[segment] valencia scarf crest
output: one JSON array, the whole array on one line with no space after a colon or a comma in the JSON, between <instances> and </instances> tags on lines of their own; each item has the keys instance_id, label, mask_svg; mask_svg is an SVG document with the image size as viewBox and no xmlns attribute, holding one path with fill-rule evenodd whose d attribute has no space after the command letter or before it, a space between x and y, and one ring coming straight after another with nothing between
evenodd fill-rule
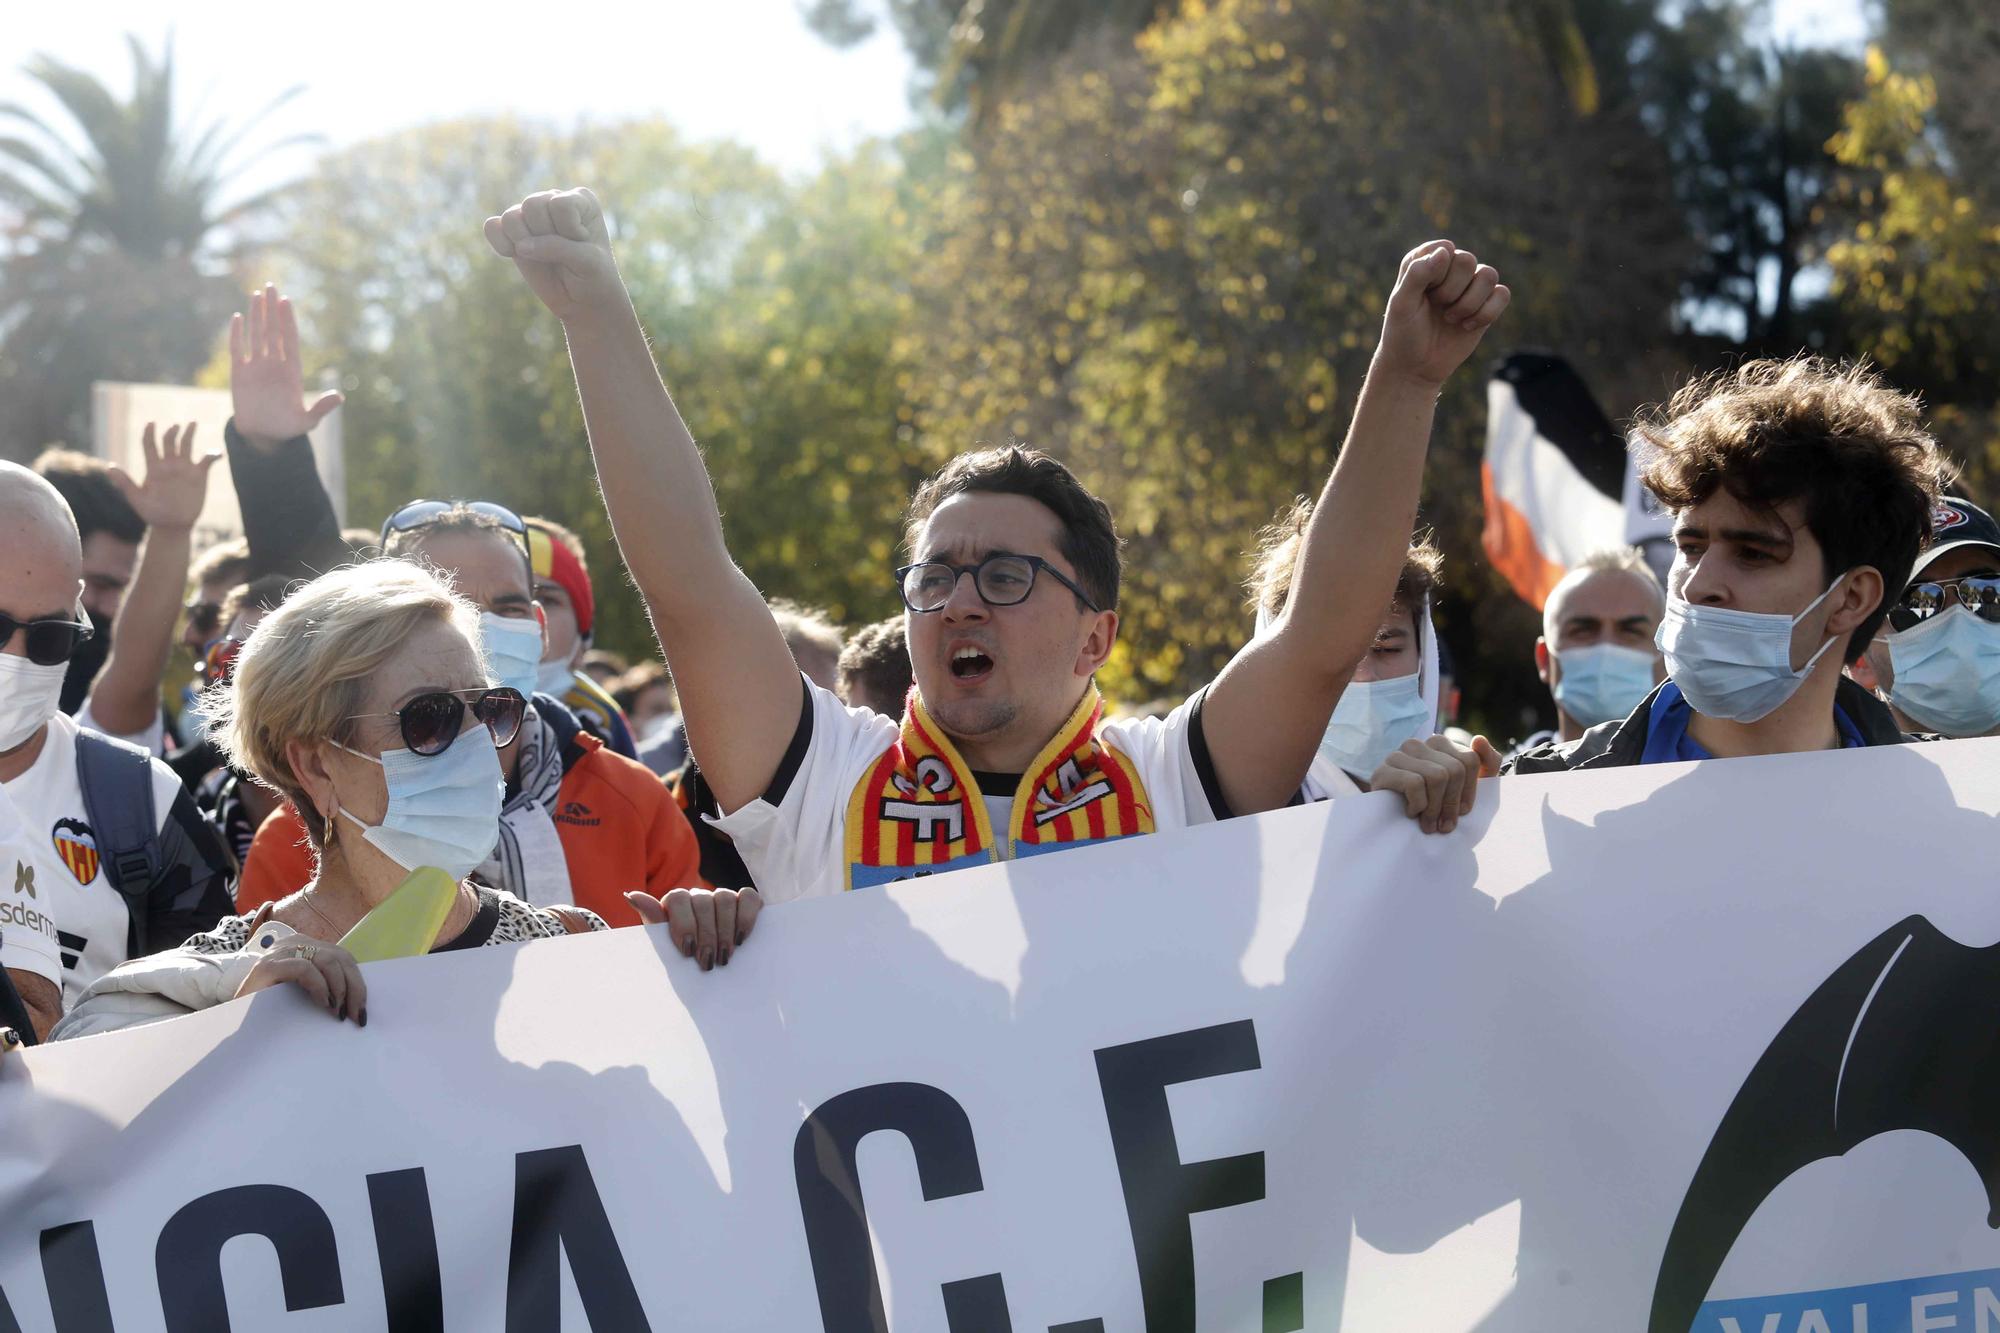
<instances>
[{"instance_id":1,"label":"valencia scarf crest","mask_svg":"<svg viewBox=\"0 0 2000 1333\"><path fill-rule=\"evenodd\" d=\"M1132 763L1097 737L1103 702L1093 686L1057 733L1029 765L1013 797L1009 826L995 834L976 778L911 688L898 740L875 763L851 795L844 833L849 890L1155 831L1150 799Z\"/></svg>"}]
</instances>

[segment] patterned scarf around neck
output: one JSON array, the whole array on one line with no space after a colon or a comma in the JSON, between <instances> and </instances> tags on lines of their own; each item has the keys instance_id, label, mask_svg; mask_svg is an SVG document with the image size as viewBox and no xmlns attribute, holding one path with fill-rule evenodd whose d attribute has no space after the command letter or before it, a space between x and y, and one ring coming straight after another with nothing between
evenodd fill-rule
<instances>
[{"instance_id":1,"label":"patterned scarf around neck","mask_svg":"<svg viewBox=\"0 0 2000 1333\"><path fill-rule=\"evenodd\" d=\"M1097 738L1103 703L1093 685L1070 716L1029 766L1016 789L1004 841L995 837L977 781L947 736L926 711L914 687L908 697L899 739L875 764L850 798L844 842L849 890L1154 831L1150 799L1133 764Z\"/></svg>"},{"instance_id":2,"label":"patterned scarf around neck","mask_svg":"<svg viewBox=\"0 0 2000 1333\"><path fill-rule=\"evenodd\" d=\"M561 748L556 731L530 707L515 743L521 747L517 790L502 806L499 840L491 857L474 872L483 883L540 907L570 904L573 900L566 859L552 816L563 775Z\"/></svg>"}]
</instances>

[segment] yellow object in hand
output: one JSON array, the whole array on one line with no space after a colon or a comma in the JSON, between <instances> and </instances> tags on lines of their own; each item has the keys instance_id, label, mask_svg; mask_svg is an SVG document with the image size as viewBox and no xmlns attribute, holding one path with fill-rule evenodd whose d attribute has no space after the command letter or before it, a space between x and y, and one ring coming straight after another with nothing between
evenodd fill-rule
<instances>
[{"instance_id":1,"label":"yellow object in hand","mask_svg":"<svg viewBox=\"0 0 2000 1333\"><path fill-rule=\"evenodd\" d=\"M458 888L456 880L435 866L416 869L393 893L366 915L338 942L360 963L427 954L434 945L453 904Z\"/></svg>"}]
</instances>

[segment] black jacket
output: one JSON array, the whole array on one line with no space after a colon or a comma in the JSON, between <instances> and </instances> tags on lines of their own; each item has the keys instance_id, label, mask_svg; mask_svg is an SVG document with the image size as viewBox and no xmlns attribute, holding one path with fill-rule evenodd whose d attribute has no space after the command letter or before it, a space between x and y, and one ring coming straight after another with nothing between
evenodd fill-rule
<instances>
[{"instance_id":1,"label":"black jacket","mask_svg":"<svg viewBox=\"0 0 2000 1333\"><path fill-rule=\"evenodd\" d=\"M1626 719L1599 724L1574 742L1546 744L1510 757L1503 766L1503 774L1534 774L1637 765L1642 761L1648 738L1650 713L1662 685L1649 694ZM1888 706L1844 675L1838 685L1834 703L1855 725L1867 746L1898 744L1921 739L1901 732Z\"/></svg>"}]
</instances>

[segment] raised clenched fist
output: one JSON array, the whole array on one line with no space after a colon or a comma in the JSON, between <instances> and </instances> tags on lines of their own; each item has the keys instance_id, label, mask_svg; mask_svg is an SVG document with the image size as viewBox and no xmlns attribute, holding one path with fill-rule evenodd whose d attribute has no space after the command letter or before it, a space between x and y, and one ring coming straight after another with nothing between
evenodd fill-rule
<instances>
[{"instance_id":1,"label":"raised clenched fist","mask_svg":"<svg viewBox=\"0 0 2000 1333\"><path fill-rule=\"evenodd\" d=\"M1449 240L1435 240L1413 249L1402 261L1396 286L1389 300L1376 360L1380 368L1431 385L1441 385L1471 354L1489 328L1505 310L1512 296L1494 268L1480 263L1472 252L1455 247Z\"/></svg>"},{"instance_id":2,"label":"raised clenched fist","mask_svg":"<svg viewBox=\"0 0 2000 1333\"><path fill-rule=\"evenodd\" d=\"M537 297L564 323L622 309L629 302L612 255L603 211L591 190L540 191L484 223L484 234L497 254L513 260Z\"/></svg>"}]
</instances>

